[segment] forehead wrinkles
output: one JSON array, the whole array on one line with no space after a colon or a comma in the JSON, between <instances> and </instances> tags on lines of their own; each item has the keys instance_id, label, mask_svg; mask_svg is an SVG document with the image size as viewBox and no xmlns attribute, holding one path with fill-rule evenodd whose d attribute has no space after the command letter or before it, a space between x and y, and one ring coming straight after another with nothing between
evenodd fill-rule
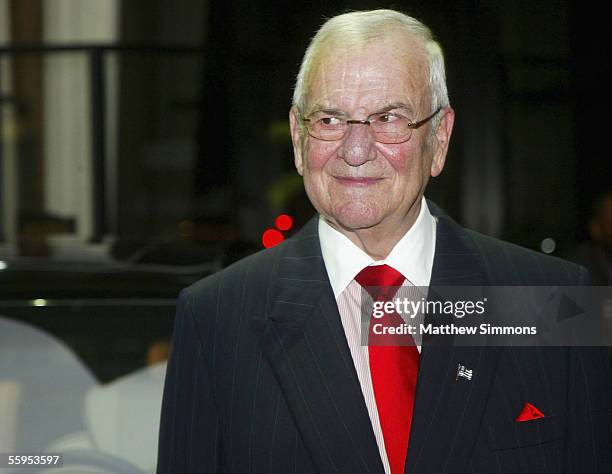
<instances>
[{"instance_id":1,"label":"forehead wrinkles","mask_svg":"<svg viewBox=\"0 0 612 474\"><path fill-rule=\"evenodd\" d=\"M312 70L307 97L307 111L320 107L339 108L354 110L361 102L375 108L384 106L391 102L406 102L416 110L420 109L421 104L429 99L428 65L422 47L414 41L403 43L404 47L384 41L355 47L339 47L337 52L332 47L327 49L328 53L322 55Z\"/></svg>"},{"instance_id":2,"label":"forehead wrinkles","mask_svg":"<svg viewBox=\"0 0 612 474\"><path fill-rule=\"evenodd\" d=\"M340 107L349 110L353 110L362 102L384 101L390 93L396 89L397 81L373 71L366 61L361 60L357 61L344 61L330 66L323 64L319 70L319 74L315 76L316 80L313 84L312 106Z\"/></svg>"}]
</instances>

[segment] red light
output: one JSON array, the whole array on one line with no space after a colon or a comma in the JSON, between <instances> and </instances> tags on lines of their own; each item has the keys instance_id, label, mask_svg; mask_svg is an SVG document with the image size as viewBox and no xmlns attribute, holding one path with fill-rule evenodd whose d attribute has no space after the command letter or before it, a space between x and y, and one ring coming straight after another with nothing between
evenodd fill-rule
<instances>
[{"instance_id":1,"label":"red light","mask_svg":"<svg viewBox=\"0 0 612 474\"><path fill-rule=\"evenodd\" d=\"M275 222L276 228L282 231L286 231L292 228L293 224L293 220L289 215L285 214L281 214L276 218Z\"/></svg>"},{"instance_id":2,"label":"red light","mask_svg":"<svg viewBox=\"0 0 612 474\"><path fill-rule=\"evenodd\" d=\"M283 241L284 237L282 233L275 229L267 229L262 236L262 242L265 248L270 248L277 245Z\"/></svg>"}]
</instances>

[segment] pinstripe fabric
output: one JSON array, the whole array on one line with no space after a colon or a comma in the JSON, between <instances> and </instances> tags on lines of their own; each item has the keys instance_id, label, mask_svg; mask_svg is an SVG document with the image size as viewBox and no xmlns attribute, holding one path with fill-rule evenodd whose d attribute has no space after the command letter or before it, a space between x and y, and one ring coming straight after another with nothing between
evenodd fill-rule
<instances>
[{"instance_id":1,"label":"pinstripe fabric","mask_svg":"<svg viewBox=\"0 0 612 474\"><path fill-rule=\"evenodd\" d=\"M270 474L384 473L371 422L336 302L324 269L314 220L294 238L276 247L247 258L183 291L180 295L162 408L158 473L193 473ZM604 351L585 348L486 348L440 347L425 340L422 351L407 469L408 474L435 473L612 473L609 369ZM465 230L440 214L431 284L578 284L586 282L586 274L574 265L533 253ZM545 413L545 418L523 423L513 421L526 400ZM458 362L475 371L471 382L455 378Z\"/></svg>"},{"instance_id":2,"label":"pinstripe fabric","mask_svg":"<svg viewBox=\"0 0 612 474\"><path fill-rule=\"evenodd\" d=\"M363 295L361 286L353 280L337 298L338 309L347 341L365 402L380 456L386 474L390 474L390 467L385 448L384 439L379 417L370 374L368 349L367 345L363 345L362 330L361 308Z\"/></svg>"}]
</instances>

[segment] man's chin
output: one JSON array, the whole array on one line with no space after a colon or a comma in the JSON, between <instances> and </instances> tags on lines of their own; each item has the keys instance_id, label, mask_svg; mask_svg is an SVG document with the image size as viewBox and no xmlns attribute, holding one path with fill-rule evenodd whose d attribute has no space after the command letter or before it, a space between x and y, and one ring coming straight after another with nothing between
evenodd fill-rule
<instances>
[{"instance_id":1,"label":"man's chin","mask_svg":"<svg viewBox=\"0 0 612 474\"><path fill-rule=\"evenodd\" d=\"M329 218L327 220L331 225L339 230L350 231L348 232L370 229L376 227L376 225L380 224L380 219L373 217L375 216L353 215L342 215L336 217L331 223Z\"/></svg>"}]
</instances>

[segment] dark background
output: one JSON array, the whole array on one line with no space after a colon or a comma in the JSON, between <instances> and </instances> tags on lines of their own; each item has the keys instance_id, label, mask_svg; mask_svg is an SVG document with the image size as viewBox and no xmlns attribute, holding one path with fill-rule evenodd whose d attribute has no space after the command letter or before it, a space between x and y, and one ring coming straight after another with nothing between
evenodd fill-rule
<instances>
[{"instance_id":1,"label":"dark background","mask_svg":"<svg viewBox=\"0 0 612 474\"><path fill-rule=\"evenodd\" d=\"M102 185L93 192L106 204L93 209L101 223L91 241L113 235L113 256L123 259L154 243L165 242L211 247L223 254L241 254L261 247L261 234L281 211L291 213L300 225L312 213L293 167L287 120L294 78L308 41L325 18L350 9L396 8L419 18L431 27L445 51L450 98L458 116L445 172L430 184L428 195L464 225L537 250L545 237L556 240L555 255L565 255L587 236L586 226L593 198L612 186L606 138L609 66L606 15L575 1L489 1L321 2L158 0L129 0L120 3L120 40L109 53L120 58L118 168L117 177L97 176ZM70 216L56 217L45 211L42 195L45 186L39 170L54 159L24 148L30 155L19 175L27 191L22 197L19 211L21 255L49 255L44 236L71 231ZM18 3L29 21L14 21L13 44L36 43L35 14L41 3L30 0ZM22 98L29 106L32 128L52 117L36 117L37 104L45 99L24 91ZM16 82L36 71L36 62L15 71ZM103 135L108 117L98 117Z\"/></svg>"}]
</instances>

